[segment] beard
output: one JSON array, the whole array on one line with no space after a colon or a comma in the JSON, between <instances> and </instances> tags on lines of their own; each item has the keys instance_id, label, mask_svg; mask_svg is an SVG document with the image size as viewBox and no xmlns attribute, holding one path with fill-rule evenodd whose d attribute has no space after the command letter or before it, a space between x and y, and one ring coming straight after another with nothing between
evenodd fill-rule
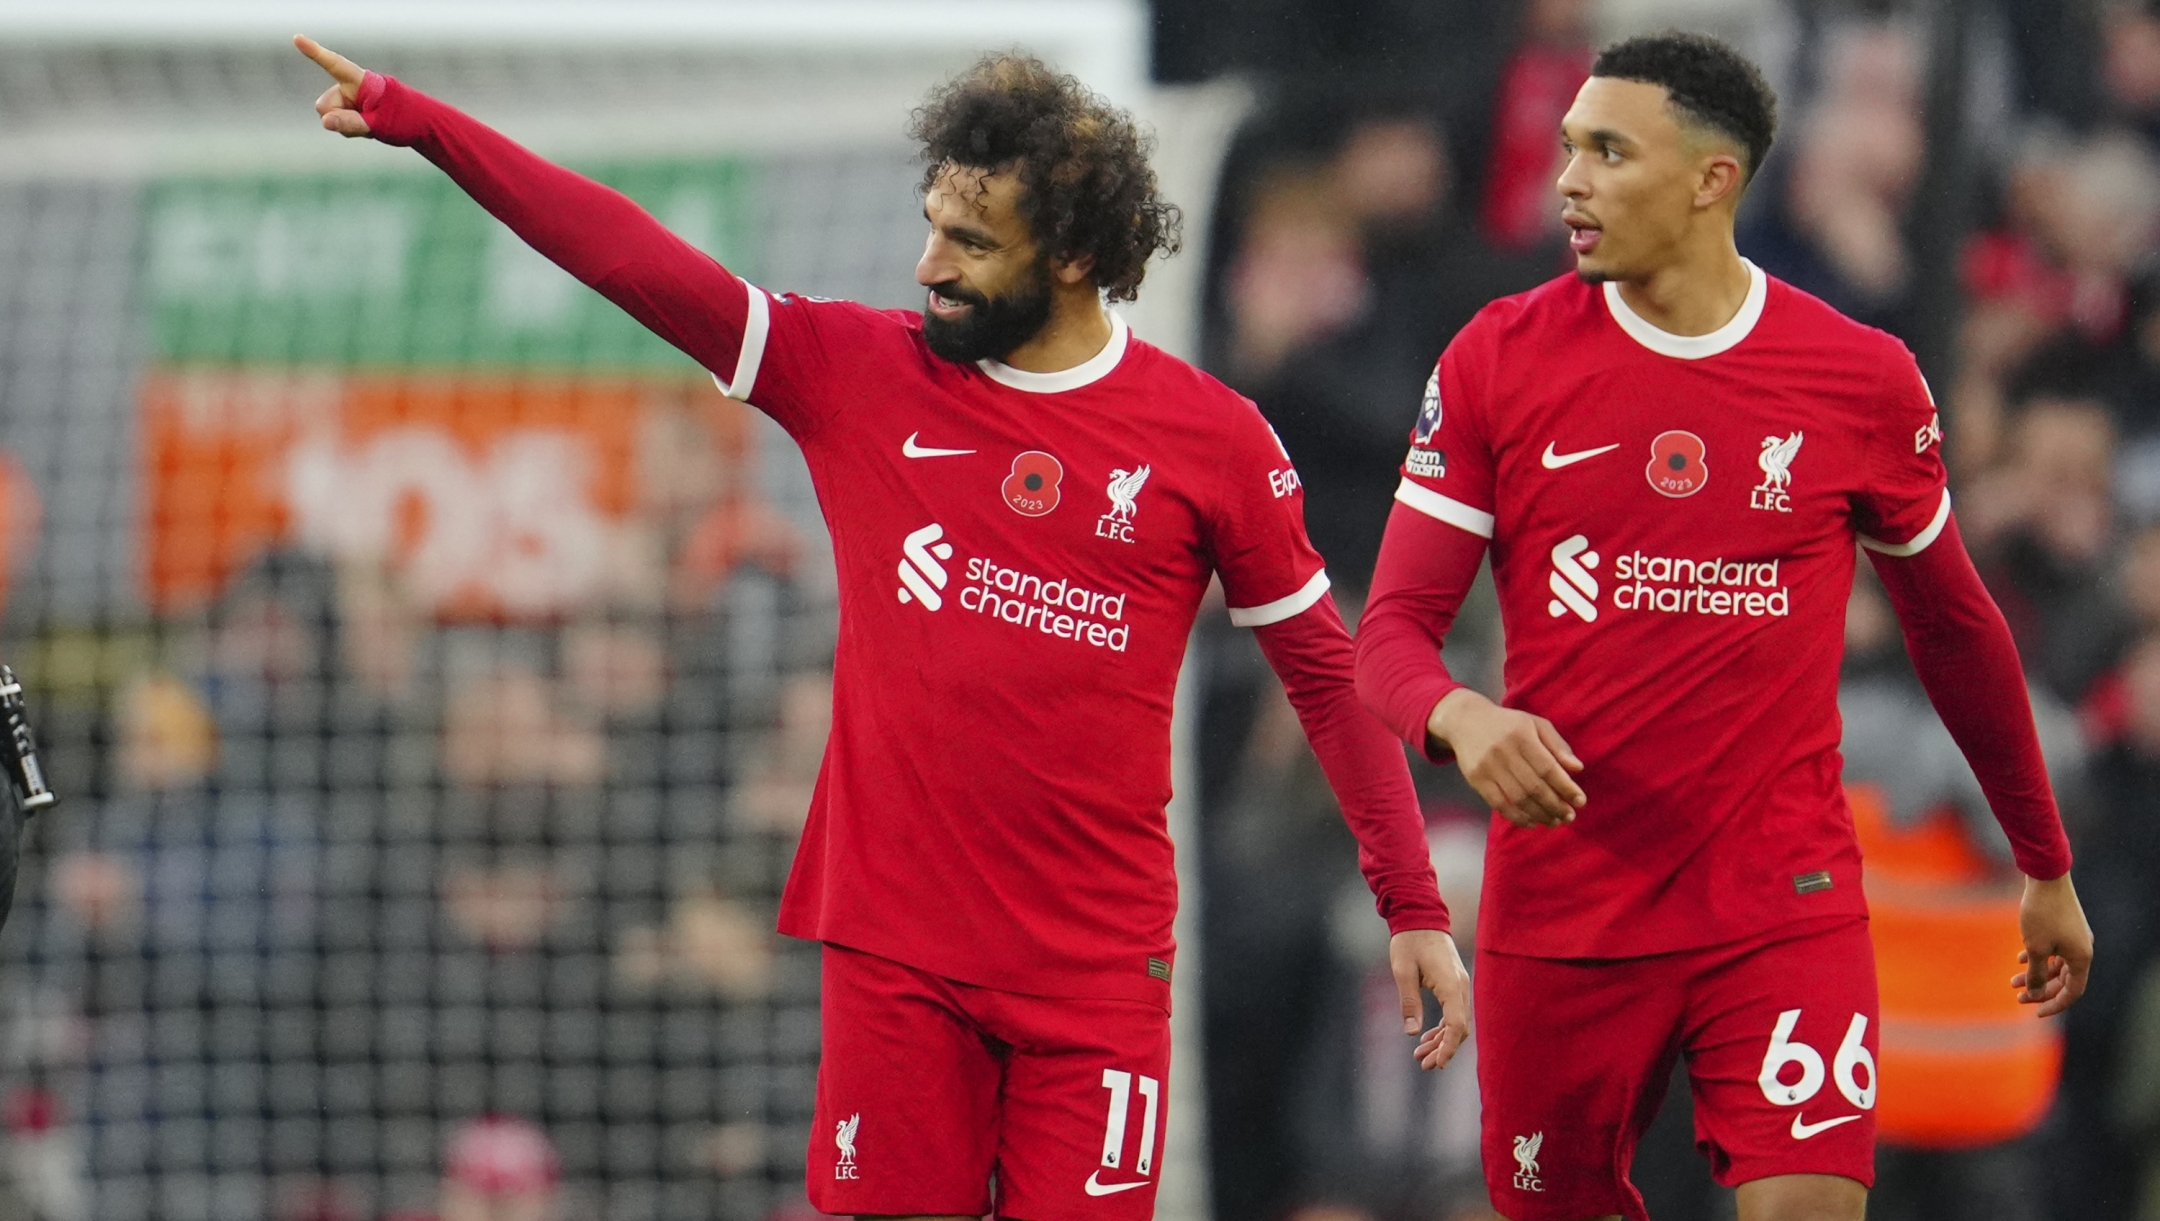
<instances>
[{"instance_id":1,"label":"beard","mask_svg":"<svg viewBox=\"0 0 2160 1221\"><path fill-rule=\"evenodd\" d=\"M1586 284L1594 286L1608 282L1616 278L1609 270L1587 270L1578 266L1576 273L1580 281Z\"/></svg>"},{"instance_id":2,"label":"beard","mask_svg":"<svg viewBox=\"0 0 2160 1221\"><path fill-rule=\"evenodd\" d=\"M1039 259L1017 286L996 297L989 297L950 281L933 286L929 290L949 300L965 303L972 309L958 320L944 320L926 309L923 316L923 337L934 355L957 364L971 364L984 359L1000 359L1036 336L1047 322L1051 314L1052 282L1048 259Z\"/></svg>"}]
</instances>

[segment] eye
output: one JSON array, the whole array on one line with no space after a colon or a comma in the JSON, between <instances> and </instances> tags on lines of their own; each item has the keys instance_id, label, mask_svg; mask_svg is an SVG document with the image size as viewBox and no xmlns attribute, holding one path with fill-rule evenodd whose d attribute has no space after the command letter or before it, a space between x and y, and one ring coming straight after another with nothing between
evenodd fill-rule
<instances>
[{"instance_id":1,"label":"eye","mask_svg":"<svg viewBox=\"0 0 2160 1221\"><path fill-rule=\"evenodd\" d=\"M1608 146L1602 150L1602 158L1607 164L1616 163L1622 159L1620 152L1615 148Z\"/></svg>"}]
</instances>

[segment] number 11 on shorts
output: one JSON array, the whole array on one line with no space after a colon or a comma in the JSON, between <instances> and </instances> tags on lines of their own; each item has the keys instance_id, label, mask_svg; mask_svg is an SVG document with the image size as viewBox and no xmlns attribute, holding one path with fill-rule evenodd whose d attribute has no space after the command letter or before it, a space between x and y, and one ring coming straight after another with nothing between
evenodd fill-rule
<instances>
[{"instance_id":1,"label":"number 11 on shorts","mask_svg":"<svg viewBox=\"0 0 2160 1221\"><path fill-rule=\"evenodd\" d=\"M1111 1168L1120 1167L1131 1102L1135 1074L1114 1069L1104 1069L1102 1084L1110 1093L1102 1160L1102 1165ZM1138 1090L1144 1101L1141 1134L1135 1172L1144 1176L1151 1174L1153 1150L1159 1117L1160 1083L1155 1077L1138 1075Z\"/></svg>"}]
</instances>

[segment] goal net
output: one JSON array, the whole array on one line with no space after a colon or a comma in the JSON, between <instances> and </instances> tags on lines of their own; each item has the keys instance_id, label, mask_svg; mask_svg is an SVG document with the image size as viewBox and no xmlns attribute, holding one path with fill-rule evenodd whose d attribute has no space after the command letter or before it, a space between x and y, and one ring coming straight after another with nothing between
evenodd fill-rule
<instances>
[{"instance_id":1,"label":"goal net","mask_svg":"<svg viewBox=\"0 0 2160 1221\"><path fill-rule=\"evenodd\" d=\"M15 918L0 945L0 1108L17 1212L64 1220L455 1217L460 1190L552 1195L560 1218L774 1218L799 1206L817 1055L817 951L769 931L824 741L834 606L829 550L800 458L769 422L725 398L688 361L529 251L414 155L316 131L308 106L324 80L283 41L295 28L457 104L636 198L690 240L764 285L889 305L912 304L920 225L904 117L926 87L987 50L1028 47L1122 101L1142 92L1146 19L1138 3L378 4L359 15L288 3L83 3L0 10L0 648L29 683L61 808L32 825Z\"/></svg>"}]
</instances>

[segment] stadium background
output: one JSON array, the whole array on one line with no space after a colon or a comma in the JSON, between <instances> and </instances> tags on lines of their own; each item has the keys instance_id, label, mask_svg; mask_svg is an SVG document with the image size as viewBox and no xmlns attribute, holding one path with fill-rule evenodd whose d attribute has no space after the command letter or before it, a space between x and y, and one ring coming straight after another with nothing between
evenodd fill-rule
<instances>
[{"instance_id":1,"label":"stadium background","mask_svg":"<svg viewBox=\"0 0 2160 1221\"><path fill-rule=\"evenodd\" d=\"M1368 575L1412 403L1436 352L1477 307L1560 268L1549 188L1554 124L1599 39L1675 23L1728 35L1763 60L1785 101L1780 142L1743 218L1743 253L1913 345L1940 394L1964 529L2023 646L2102 948L2093 994L2059 1027L2004 1041L2000 990L1960 1009L1961 962L2004 976L2002 846L1902 662L1879 595L1862 583L1848 615L1848 771L1865 815L1884 958L1887 1126L1877 1218L2160 1218L2160 357L2160 16L2114 0L1156 0L580 4L394 0L346 11L275 1L6 3L0 26L0 654L26 676L64 807L31 827L15 917L0 940L0 1219L793 1219L816 1060L815 952L768 931L821 747L833 605L829 559L802 467L779 432L502 231L410 153L334 140L309 119L320 76L282 41L301 28L627 190L691 240L769 286L909 306L920 225L902 119L926 86L988 48L1029 47L1142 113L1160 133L1159 171L1187 214L1187 253L1151 273L1133 327L1253 395L1289 442L1346 609ZM1325 787L1251 641L1214 615L1198 631L1182 694L1178 828L1186 892L1176 1077L1161 1212L1168 1221L1464 1221L1481 1216L1471 1074L1416 1075L1392 1026L1383 939ZM1636 1168L1661 1221L1729 1215L1691 1150L1679 1090ZM1466 928L1473 919L1482 822L1450 774L1421 769L1436 864ZM1467 614L1450 662L1490 683L1499 642L1488 600Z\"/></svg>"}]
</instances>

